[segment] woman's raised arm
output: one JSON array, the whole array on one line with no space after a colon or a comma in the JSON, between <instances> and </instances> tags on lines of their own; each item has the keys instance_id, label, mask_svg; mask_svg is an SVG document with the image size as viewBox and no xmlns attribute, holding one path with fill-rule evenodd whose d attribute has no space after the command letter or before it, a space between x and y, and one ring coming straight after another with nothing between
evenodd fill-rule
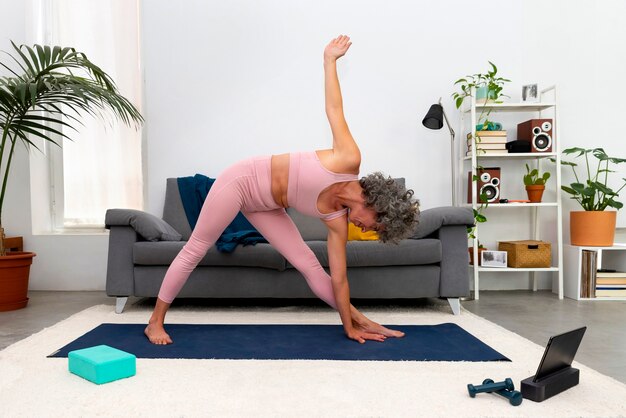
<instances>
[{"instance_id":1,"label":"woman's raised arm","mask_svg":"<svg viewBox=\"0 0 626 418\"><path fill-rule=\"evenodd\" d=\"M336 156L347 162L359 165L361 157L359 149L350 132L344 116L342 96L337 73L336 61L346 53L351 46L350 37L342 35L334 39L326 46L324 53L325 93L325 106L326 112L331 128L333 136L333 151Z\"/></svg>"}]
</instances>

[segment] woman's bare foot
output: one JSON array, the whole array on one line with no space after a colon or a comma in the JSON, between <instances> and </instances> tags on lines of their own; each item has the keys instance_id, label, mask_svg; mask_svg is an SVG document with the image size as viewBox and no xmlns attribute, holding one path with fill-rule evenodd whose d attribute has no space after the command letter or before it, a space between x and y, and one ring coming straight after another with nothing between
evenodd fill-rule
<instances>
[{"instance_id":1,"label":"woman's bare foot","mask_svg":"<svg viewBox=\"0 0 626 418\"><path fill-rule=\"evenodd\" d=\"M144 332L147 337L151 343L158 345L163 345L172 344L173 342L169 335L165 331L164 327L162 325L155 323L149 323Z\"/></svg>"}]
</instances>

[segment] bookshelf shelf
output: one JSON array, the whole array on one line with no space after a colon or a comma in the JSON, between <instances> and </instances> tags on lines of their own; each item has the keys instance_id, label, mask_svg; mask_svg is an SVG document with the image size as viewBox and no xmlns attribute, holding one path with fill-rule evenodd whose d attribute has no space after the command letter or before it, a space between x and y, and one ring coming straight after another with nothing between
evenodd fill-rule
<instances>
[{"instance_id":1,"label":"bookshelf shelf","mask_svg":"<svg viewBox=\"0 0 626 418\"><path fill-rule=\"evenodd\" d=\"M515 208L526 207L524 208L533 207L557 207L558 203L556 202L542 202L540 203L502 203L504 204L498 203L491 203L486 206L486 209L495 208ZM461 207L467 207L471 208L473 204L462 204Z\"/></svg>"},{"instance_id":2,"label":"bookshelf shelf","mask_svg":"<svg viewBox=\"0 0 626 418\"><path fill-rule=\"evenodd\" d=\"M479 265L478 270L480 272L506 273L517 272L559 272L559 267L537 268L507 268L485 267L480 267ZM471 265L470 268L474 268Z\"/></svg>"},{"instance_id":3,"label":"bookshelf shelf","mask_svg":"<svg viewBox=\"0 0 626 418\"><path fill-rule=\"evenodd\" d=\"M502 158L511 159L533 159L552 158L556 158L557 154L555 153L507 153L503 154L480 155L476 155L476 159L504 159ZM465 156L462 160L470 160L473 158L470 156Z\"/></svg>"},{"instance_id":4,"label":"bookshelf shelf","mask_svg":"<svg viewBox=\"0 0 626 418\"><path fill-rule=\"evenodd\" d=\"M596 251L597 255L597 268L611 268L620 271L626 271L626 244L616 244L611 247L595 247L564 245L564 293L566 297L576 300L585 301L626 301L626 297L594 297L596 298L581 297L582 265L582 250Z\"/></svg>"},{"instance_id":5,"label":"bookshelf shelf","mask_svg":"<svg viewBox=\"0 0 626 418\"><path fill-rule=\"evenodd\" d=\"M493 111L506 112L535 112L547 110L556 106L556 104L552 102L544 102L542 103L488 103L484 104L476 103L475 108L479 110L485 109L489 109ZM469 107L463 111L467 113L471 112L471 107Z\"/></svg>"}]
</instances>

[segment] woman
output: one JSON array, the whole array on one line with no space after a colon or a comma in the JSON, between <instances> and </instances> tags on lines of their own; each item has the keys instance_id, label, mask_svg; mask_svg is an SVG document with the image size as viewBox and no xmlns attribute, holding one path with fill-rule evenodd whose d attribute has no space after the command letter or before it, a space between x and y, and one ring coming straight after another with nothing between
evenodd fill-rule
<instances>
[{"instance_id":1,"label":"woman","mask_svg":"<svg viewBox=\"0 0 626 418\"><path fill-rule=\"evenodd\" d=\"M414 191L401 188L391 179L376 173L358 180L361 156L357 145L351 135L344 117L342 100L335 62L346 53L351 44L349 37L342 35L330 42L324 50L326 113L333 133L333 148L306 153L294 153L248 159L226 169L215 181L204 203L196 226L189 240L168 269L158 296L154 311L144 334L155 344L171 344L172 340L164 329L165 314L192 271L240 210L268 242L302 273L314 293L339 312L346 336L363 344L367 340L383 341L388 337L402 337L404 333L388 329L368 319L350 304L346 259L348 220L365 231L377 231L382 241L395 243L409 235L417 224L418 204L412 197ZM331 276L323 269L314 254L306 244L284 209L290 206L305 214L321 218L329 230L327 243Z\"/></svg>"}]
</instances>

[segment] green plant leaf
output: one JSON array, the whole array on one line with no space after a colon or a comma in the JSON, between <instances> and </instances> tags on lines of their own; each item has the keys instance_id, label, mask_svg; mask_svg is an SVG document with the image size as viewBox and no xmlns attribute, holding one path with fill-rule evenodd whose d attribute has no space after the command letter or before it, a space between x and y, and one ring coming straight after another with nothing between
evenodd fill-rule
<instances>
[{"instance_id":1,"label":"green plant leaf","mask_svg":"<svg viewBox=\"0 0 626 418\"><path fill-rule=\"evenodd\" d=\"M586 152L590 152L592 150L587 150L582 148L576 147L572 147L574 148L569 148L562 151L565 154L573 154L578 153L578 156L580 156L586 153Z\"/></svg>"},{"instance_id":2,"label":"green plant leaf","mask_svg":"<svg viewBox=\"0 0 626 418\"><path fill-rule=\"evenodd\" d=\"M593 155L601 161L608 160L609 158L602 148L597 148L592 151Z\"/></svg>"},{"instance_id":3,"label":"green plant leaf","mask_svg":"<svg viewBox=\"0 0 626 418\"><path fill-rule=\"evenodd\" d=\"M596 189L592 187L588 187L583 190L582 190L581 194L582 194L586 196L591 197L595 196L596 190Z\"/></svg>"},{"instance_id":4,"label":"green plant leaf","mask_svg":"<svg viewBox=\"0 0 626 418\"><path fill-rule=\"evenodd\" d=\"M610 188L606 186L599 182L591 182L592 187L599 190L601 192L608 196L616 196L616 193Z\"/></svg>"}]
</instances>

